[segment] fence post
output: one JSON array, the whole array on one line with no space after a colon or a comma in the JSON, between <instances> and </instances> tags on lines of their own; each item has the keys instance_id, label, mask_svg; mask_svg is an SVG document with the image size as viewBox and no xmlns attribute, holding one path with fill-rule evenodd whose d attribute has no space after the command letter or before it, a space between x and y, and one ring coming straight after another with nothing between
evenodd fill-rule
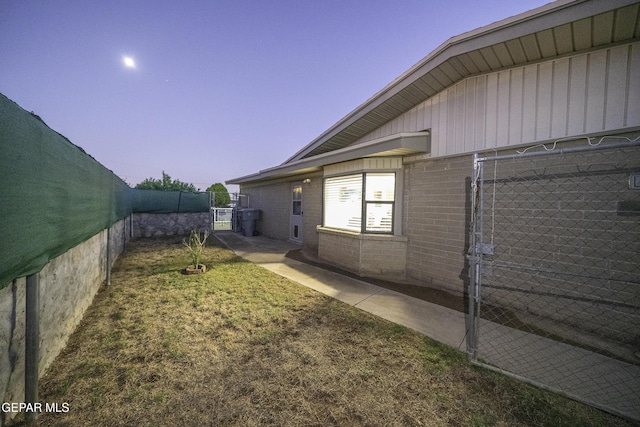
<instances>
[{"instance_id":1,"label":"fence post","mask_svg":"<svg viewBox=\"0 0 640 427\"><path fill-rule=\"evenodd\" d=\"M107 231L106 254L106 284L108 287L111 283L110 281L111 279L111 237L110 239L111 231L111 227L107 227Z\"/></svg>"},{"instance_id":2,"label":"fence post","mask_svg":"<svg viewBox=\"0 0 640 427\"><path fill-rule=\"evenodd\" d=\"M39 282L37 274L33 274L26 277L25 330L25 403L29 404L32 409L38 401L38 380L39 350ZM34 421L37 417L37 411L27 411L25 415L28 422Z\"/></svg>"},{"instance_id":3,"label":"fence post","mask_svg":"<svg viewBox=\"0 0 640 427\"><path fill-rule=\"evenodd\" d=\"M481 278L480 270L481 266L481 256L482 252L478 250L482 240L482 195L481 184L483 172L483 166L479 159L478 152L473 155L473 176L471 182L471 216L470 237L469 241L470 245L468 252L470 277L469 286L469 311L470 325L469 336L467 342L467 349L469 357L473 362L477 359L480 300L479 290Z\"/></svg>"}]
</instances>

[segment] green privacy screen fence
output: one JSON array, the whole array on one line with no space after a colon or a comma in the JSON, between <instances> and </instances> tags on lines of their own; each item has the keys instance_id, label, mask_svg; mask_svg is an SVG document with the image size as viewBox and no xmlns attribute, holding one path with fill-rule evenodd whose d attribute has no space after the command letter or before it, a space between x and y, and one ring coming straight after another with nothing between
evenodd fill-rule
<instances>
[{"instance_id":1,"label":"green privacy screen fence","mask_svg":"<svg viewBox=\"0 0 640 427\"><path fill-rule=\"evenodd\" d=\"M129 198L131 202L132 212L137 213L181 213L204 212L208 211L210 207L210 193L206 192L163 191L159 190L142 190L130 189L129 194Z\"/></svg>"},{"instance_id":2,"label":"green privacy screen fence","mask_svg":"<svg viewBox=\"0 0 640 427\"><path fill-rule=\"evenodd\" d=\"M134 212L172 213L209 211L209 193L164 192L132 189L121 179L64 137L51 129L35 115L24 110L0 93L0 234L0 289L6 287L13 279L38 272L52 259L114 224Z\"/></svg>"}]
</instances>

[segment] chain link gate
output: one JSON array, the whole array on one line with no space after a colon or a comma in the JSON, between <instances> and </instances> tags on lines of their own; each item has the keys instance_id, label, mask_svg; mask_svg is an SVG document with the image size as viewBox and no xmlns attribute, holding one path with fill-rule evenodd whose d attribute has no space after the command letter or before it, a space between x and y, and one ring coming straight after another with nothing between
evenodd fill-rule
<instances>
[{"instance_id":1,"label":"chain link gate","mask_svg":"<svg viewBox=\"0 0 640 427\"><path fill-rule=\"evenodd\" d=\"M249 196L245 194L235 193L228 193L229 197L229 202L227 206L223 207L215 207L215 192L211 192L211 200L210 204L211 218L211 223L212 231L221 231L225 230L239 232L240 230L240 223L238 215L238 209L240 208L247 207L249 203Z\"/></svg>"},{"instance_id":2,"label":"chain link gate","mask_svg":"<svg viewBox=\"0 0 640 427\"><path fill-rule=\"evenodd\" d=\"M469 288L471 331L467 339L471 362L518 378L613 413L640 421L640 139L612 142L606 137L598 142L565 148L540 146L544 150L501 156L474 158L474 177L472 181L472 219L469 255L471 279Z\"/></svg>"}]
</instances>

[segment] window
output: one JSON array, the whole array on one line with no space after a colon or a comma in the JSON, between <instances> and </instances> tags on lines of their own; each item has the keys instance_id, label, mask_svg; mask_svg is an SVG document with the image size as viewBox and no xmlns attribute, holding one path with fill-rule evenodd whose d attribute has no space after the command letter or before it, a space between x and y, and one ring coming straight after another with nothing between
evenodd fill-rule
<instances>
[{"instance_id":1,"label":"window","mask_svg":"<svg viewBox=\"0 0 640 427\"><path fill-rule=\"evenodd\" d=\"M395 173L363 173L324 179L324 226L359 232L378 233L393 233L393 220L395 200Z\"/></svg>"}]
</instances>

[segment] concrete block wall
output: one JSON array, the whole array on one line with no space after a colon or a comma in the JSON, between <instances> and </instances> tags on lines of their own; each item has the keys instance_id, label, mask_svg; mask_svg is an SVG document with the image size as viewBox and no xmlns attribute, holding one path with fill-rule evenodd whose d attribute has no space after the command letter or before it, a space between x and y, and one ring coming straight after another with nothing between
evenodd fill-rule
<instances>
[{"instance_id":1,"label":"concrete block wall","mask_svg":"<svg viewBox=\"0 0 640 427\"><path fill-rule=\"evenodd\" d=\"M318 255L320 259L362 276L387 279L402 282L405 276L407 248L407 238L402 236L363 234L321 227L318 227L319 242Z\"/></svg>"},{"instance_id":2,"label":"concrete block wall","mask_svg":"<svg viewBox=\"0 0 640 427\"><path fill-rule=\"evenodd\" d=\"M211 230L211 213L207 212L200 212L196 213L165 213L161 214L143 213L134 213L132 216L134 238L145 237L153 237L177 235L187 235L192 229L201 230Z\"/></svg>"},{"instance_id":3,"label":"concrete block wall","mask_svg":"<svg viewBox=\"0 0 640 427\"><path fill-rule=\"evenodd\" d=\"M287 181L276 182L258 186L241 186L240 190L241 194L246 194L249 198L249 208L261 209L261 215L256 225L256 229L260 234L273 239L289 240L289 221L291 206L291 183Z\"/></svg>"},{"instance_id":4,"label":"concrete block wall","mask_svg":"<svg viewBox=\"0 0 640 427\"><path fill-rule=\"evenodd\" d=\"M316 257L318 250L318 237L317 226L322 224L322 208L323 180L321 175L314 175L312 176L305 176L311 181L303 185L303 203L302 207L303 213L303 250L308 252Z\"/></svg>"},{"instance_id":5,"label":"concrete block wall","mask_svg":"<svg viewBox=\"0 0 640 427\"><path fill-rule=\"evenodd\" d=\"M405 164L404 173L404 214L403 225L404 235L408 238L406 274L407 280L415 284L433 287L460 294L464 293L468 282L468 264L466 258L470 217L470 178L472 174L473 165L471 156L460 156L450 158L428 159Z\"/></svg>"},{"instance_id":6,"label":"concrete block wall","mask_svg":"<svg viewBox=\"0 0 640 427\"><path fill-rule=\"evenodd\" d=\"M360 258L360 243L359 234L346 231L339 232L319 227L318 240L318 257L327 262L349 271L359 274Z\"/></svg>"},{"instance_id":7,"label":"concrete block wall","mask_svg":"<svg viewBox=\"0 0 640 427\"><path fill-rule=\"evenodd\" d=\"M302 182L303 240L304 249L316 254L318 245L318 239L316 228L322 221L322 174L315 173L297 177L293 180L279 180L257 186L245 185L241 186L240 192L249 196L249 207L262 210L261 216L257 223L257 231L266 237L283 240L290 240L290 218L292 207L292 184ZM309 183L303 183L304 179L309 179Z\"/></svg>"},{"instance_id":8,"label":"concrete block wall","mask_svg":"<svg viewBox=\"0 0 640 427\"><path fill-rule=\"evenodd\" d=\"M484 240L493 243L494 254L486 257L488 273L482 280L486 292L482 300L491 303L496 302L511 309L517 316L528 315L544 317L586 332L615 339L618 343L637 348L640 340L636 325L638 316L640 272L637 256L640 251L640 211L618 212L618 202L631 202L633 206L640 206L640 191L629 188L630 174L640 172L640 148L536 157L519 161L505 160L486 164L484 176L492 178L496 167L496 184L486 184ZM497 292L498 288L512 292Z\"/></svg>"},{"instance_id":9,"label":"concrete block wall","mask_svg":"<svg viewBox=\"0 0 640 427\"><path fill-rule=\"evenodd\" d=\"M407 238L403 236L371 235L364 235L361 241L360 266L360 274L364 276L376 277L388 279L400 282L404 280L406 269L407 243Z\"/></svg>"},{"instance_id":10,"label":"concrete block wall","mask_svg":"<svg viewBox=\"0 0 640 427\"><path fill-rule=\"evenodd\" d=\"M101 285L105 283L107 275L107 235L109 239L109 246L112 264L123 251L130 234L127 218L113 225L109 233L105 230L63 254L53 259L37 274L39 286L40 320L39 376L42 376L66 344L69 337L79 323ZM24 402L25 354L25 324L26 278L17 278L11 285L0 290L0 390L4 402ZM4 413L4 417L10 419L16 414Z\"/></svg>"}]
</instances>

